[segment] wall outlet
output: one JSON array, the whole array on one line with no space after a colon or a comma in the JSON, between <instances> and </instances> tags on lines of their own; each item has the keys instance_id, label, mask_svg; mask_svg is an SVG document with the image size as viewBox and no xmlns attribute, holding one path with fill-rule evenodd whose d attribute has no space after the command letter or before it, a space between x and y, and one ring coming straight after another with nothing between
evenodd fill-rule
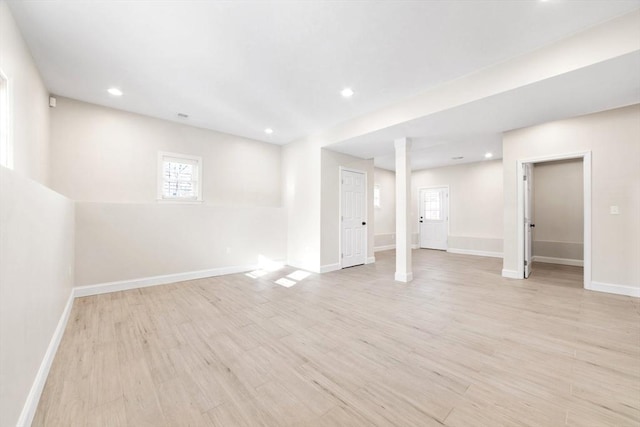
<instances>
[{"instance_id":1,"label":"wall outlet","mask_svg":"<svg viewBox=\"0 0 640 427\"><path fill-rule=\"evenodd\" d=\"M619 206L615 205L611 206L610 207L610 214L612 215L616 215L620 214Z\"/></svg>"}]
</instances>

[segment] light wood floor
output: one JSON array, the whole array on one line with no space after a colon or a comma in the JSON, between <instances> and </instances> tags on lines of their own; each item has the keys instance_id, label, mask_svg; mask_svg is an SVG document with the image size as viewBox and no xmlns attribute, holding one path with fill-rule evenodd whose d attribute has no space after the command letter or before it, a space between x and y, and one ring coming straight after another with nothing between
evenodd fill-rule
<instances>
[{"instance_id":1,"label":"light wood floor","mask_svg":"<svg viewBox=\"0 0 640 427\"><path fill-rule=\"evenodd\" d=\"M162 426L393 426L640 426L640 307L637 299L581 290L582 269L539 264L526 282L500 278L501 260L421 250L414 252L414 281L407 285L393 281L393 251L377 253L378 263L321 275L313 274L287 289L273 282L295 271L292 267L256 278L240 274L77 299L39 406L33 425Z\"/></svg>"}]
</instances>

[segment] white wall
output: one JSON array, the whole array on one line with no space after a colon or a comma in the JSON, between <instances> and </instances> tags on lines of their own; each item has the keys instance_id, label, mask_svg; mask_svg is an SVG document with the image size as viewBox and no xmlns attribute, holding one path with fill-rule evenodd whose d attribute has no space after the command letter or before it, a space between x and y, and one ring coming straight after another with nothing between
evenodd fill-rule
<instances>
[{"instance_id":1,"label":"white wall","mask_svg":"<svg viewBox=\"0 0 640 427\"><path fill-rule=\"evenodd\" d=\"M583 163L582 159L567 160L537 163L533 166L533 201L534 211L533 220L536 226L533 231L533 252L534 260L547 259L552 258L556 261L583 259L584 210L583 183Z\"/></svg>"},{"instance_id":2,"label":"white wall","mask_svg":"<svg viewBox=\"0 0 640 427\"><path fill-rule=\"evenodd\" d=\"M13 125L11 129L13 136L14 170L24 176L47 185L49 180L49 121L48 92L43 82L27 47L5 2L0 0L0 69L8 78L11 112L13 119Z\"/></svg>"},{"instance_id":3,"label":"white wall","mask_svg":"<svg viewBox=\"0 0 640 427\"><path fill-rule=\"evenodd\" d=\"M256 265L259 255L276 260L284 260L286 253L286 216L281 197L281 147L275 145L58 97L58 106L52 110L52 186L77 202L76 257L76 285L85 285L221 268ZM159 150L201 156L203 164L203 203L195 204L157 202L157 155Z\"/></svg>"},{"instance_id":4,"label":"white wall","mask_svg":"<svg viewBox=\"0 0 640 427\"><path fill-rule=\"evenodd\" d=\"M49 121L48 94L33 61L5 3L0 1L0 67L9 79L13 122L14 171L0 167L0 427L15 426L69 296L73 281L74 209L73 202L41 185L48 183L49 169Z\"/></svg>"},{"instance_id":5,"label":"white wall","mask_svg":"<svg viewBox=\"0 0 640 427\"><path fill-rule=\"evenodd\" d=\"M640 288L640 186L640 104L590 115L553 122L505 133L503 141L504 185L504 225L505 247L504 265L505 275L518 271L517 198L518 175L516 171L517 161L547 156L586 151L592 151L592 191L591 195L592 241L592 282ZM610 206L619 206L620 214L612 216L609 212Z\"/></svg>"},{"instance_id":6,"label":"white wall","mask_svg":"<svg viewBox=\"0 0 640 427\"><path fill-rule=\"evenodd\" d=\"M340 213L340 167L355 169L365 172L367 176L367 225L367 257L374 257L374 221L373 202L374 168L372 159L366 160L344 154L322 149L321 154L321 250L321 267L328 268L335 268L340 262L340 223L339 219Z\"/></svg>"},{"instance_id":7,"label":"white wall","mask_svg":"<svg viewBox=\"0 0 640 427\"><path fill-rule=\"evenodd\" d=\"M380 186L380 207L373 207L374 215L375 232L374 241L375 239L374 248L384 248L395 244L396 219L395 214L395 173L384 169L374 168L374 184Z\"/></svg>"},{"instance_id":8,"label":"white wall","mask_svg":"<svg viewBox=\"0 0 640 427\"><path fill-rule=\"evenodd\" d=\"M502 253L503 223L503 169L501 160L493 160L425 170L412 173L412 201L413 233L419 233L418 220L419 189L427 187L449 186L450 211L449 222L449 238L448 245L449 249L454 250L486 252L498 255Z\"/></svg>"},{"instance_id":9,"label":"white wall","mask_svg":"<svg viewBox=\"0 0 640 427\"><path fill-rule=\"evenodd\" d=\"M228 207L170 204L138 203L106 203L78 202L76 210L76 286L220 268L257 265L260 255L272 260L284 260L286 253L286 229L284 209L271 207Z\"/></svg>"},{"instance_id":10,"label":"white wall","mask_svg":"<svg viewBox=\"0 0 640 427\"><path fill-rule=\"evenodd\" d=\"M203 160L203 198L205 203L220 206L281 206L280 146L131 113L59 97L51 116L52 172L52 188L77 201L108 202L155 202L157 189L157 151L166 151L201 156Z\"/></svg>"}]
</instances>

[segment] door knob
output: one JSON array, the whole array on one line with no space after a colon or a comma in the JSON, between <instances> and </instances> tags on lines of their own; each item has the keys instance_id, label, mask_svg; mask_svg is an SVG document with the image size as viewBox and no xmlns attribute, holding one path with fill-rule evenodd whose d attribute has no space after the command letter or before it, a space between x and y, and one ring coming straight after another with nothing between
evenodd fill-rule
<instances>
[{"instance_id":1,"label":"door knob","mask_svg":"<svg viewBox=\"0 0 640 427\"><path fill-rule=\"evenodd\" d=\"M535 224L529 224L530 228L535 228Z\"/></svg>"},{"instance_id":2,"label":"door knob","mask_svg":"<svg viewBox=\"0 0 640 427\"><path fill-rule=\"evenodd\" d=\"M366 225L366 221L365 223L363 220L362 225Z\"/></svg>"}]
</instances>

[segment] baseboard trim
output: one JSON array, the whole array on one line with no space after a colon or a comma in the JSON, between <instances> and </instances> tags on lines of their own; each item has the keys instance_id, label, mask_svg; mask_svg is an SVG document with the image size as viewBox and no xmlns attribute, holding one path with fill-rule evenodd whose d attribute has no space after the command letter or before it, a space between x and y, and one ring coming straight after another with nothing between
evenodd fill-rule
<instances>
[{"instance_id":1,"label":"baseboard trim","mask_svg":"<svg viewBox=\"0 0 640 427\"><path fill-rule=\"evenodd\" d=\"M370 256L372 257L367 257L365 261L365 264L370 264L375 263L375 256Z\"/></svg>"},{"instance_id":2,"label":"baseboard trim","mask_svg":"<svg viewBox=\"0 0 640 427\"><path fill-rule=\"evenodd\" d=\"M502 277L514 279L521 279L524 278L520 276L518 272L519 271L503 269L502 272Z\"/></svg>"},{"instance_id":3,"label":"baseboard trim","mask_svg":"<svg viewBox=\"0 0 640 427\"><path fill-rule=\"evenodd\" d=\"M243 266L237 266L217 268L197 271L180 273L134 279L82 286L74 287L74 293L75 297L82 297L147 287L173 283L209 277L240 273L257 269L260 267L256 265L247 265Z\"/></svg>"},{"instance_id":4,"label":"baseboard trim","mask_svg":"<svg viewBox=\"0 0 640 427\"><path fill-rule=\"evenodd\" d=\"M455 254L471 255L498 258L503 258L503 253L499 252L488 251L478 250L467 249L455 248L447 248L447 252Z\"/></svg>"},{"instance_id":5,"label":"baseboard trim","mask_svg":"<svg viewBox=\"0 0 640 427\"><path fill-rule=\"evenodd\" d=\"M563 265L572 266L577 266L584 267L584 261L582 260L551 257L541 256L532 256L532 262L546 263Z\"/></svg>"},{"instance_id":6,"label":"baseboard trim","mask_svg":"<svg viewBox=\"0 0 640 427\"><path fill-rule=\"evenodd\" d=\"M585 288L588 290L607 293L619 295L629 296L637 298L640 298L640 288L626 285L611 284L607 283L593 281Z\"/></svg>"},{"instance_id":7,"label":"baseboard trim","mask_svg":"<svg viewBox=\"0 0 640 427\"><path fill-rule=\"evenodd\" d=\"M393 244L389 244L391 245L386 245L375 247L374 248L374 252L376 252L388 250L395 249L397 245Z\"/></svg>"},{"instance_id":8,"label":"baseboard trim","mask_svg":"<svg viewBox=\"0 0 640 427\"><path fill-rule=\"evenodd\" d=\"M17 423L17 427L26 427L31 426L52 364L65 331L75 297L74 293L74 289L72 289L64 309L46 351L24 405Z\"/></svg>"},{"instance_id":9,"label":"baseboard trim","mask_svg":"<svg viewBox=\"0 0 640 427\"><path fill-rule=\"evenodd\" d=\"M340 263L333 263L335 264L330 264L324 265L320 267L320 273L326 273L339 270L341 269L341 267Z\"/></svg>"},{"instance_id":10,"label":"baseboard trim","mask_svg":"<svg viewBox=\"0 0 640 427\"><path fill-rule=\"evenodd\" d=\"M403 273L396 272L394 276L396 282L397 281L406 283L412 281L413 279L413 272Z\"/></svg>"}]
</instances>

